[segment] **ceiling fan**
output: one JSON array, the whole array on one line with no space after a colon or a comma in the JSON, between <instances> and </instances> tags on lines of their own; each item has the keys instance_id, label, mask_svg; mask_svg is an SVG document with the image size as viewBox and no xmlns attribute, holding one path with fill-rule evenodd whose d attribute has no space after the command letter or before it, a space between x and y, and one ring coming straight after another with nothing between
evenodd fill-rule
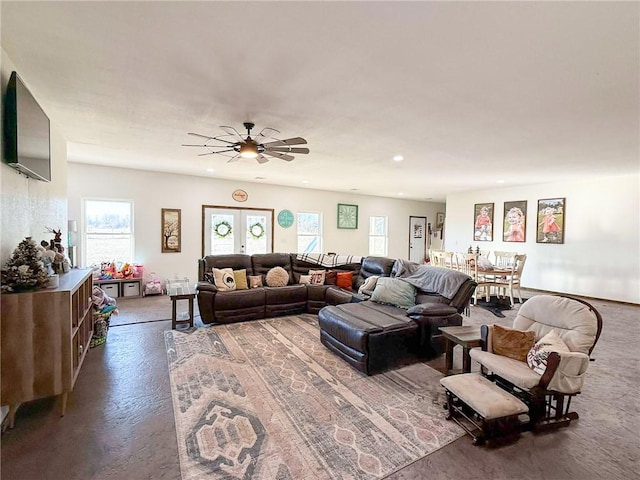
<instances>
[{"instance_id":1,"label":"ceiling fan","mask_svg":"<svg viewBox=\"0 0 640 480\"><path fill-rule=\"evenodd\" d=\"M227 133L217 136L208 136L190 132L187 134L206 139L205 143L197 144L183 144L183 146L194 147L205 147L211 151L197 155L200 156L220 154L231 158L228 162L235 162L242 158L255 159L262 164L269 161L270 157L277 158L287 161L291 161L295 158L292 154L309 154L309 148L291 147L297 145L308 144L304 138L298 137L281 140L274 137L279 131L269 127L263 128L257 136L251 138L251 130L255 127L254 123L244 122L244 126L248 132L245 139L234 127L226 126L219 127Z\"/></svg>"}]
</instances>

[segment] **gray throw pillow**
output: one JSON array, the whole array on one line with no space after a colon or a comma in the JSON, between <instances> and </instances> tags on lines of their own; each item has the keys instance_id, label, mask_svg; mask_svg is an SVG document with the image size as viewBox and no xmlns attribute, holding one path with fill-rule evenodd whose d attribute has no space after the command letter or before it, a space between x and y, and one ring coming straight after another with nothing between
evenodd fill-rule
<instances>
[{"instance_id":1,"label":"gray throw pillow","mask_svg":"<svg viewBox=\"0 0 640 480\"><path fill-rule=\"evenodd\" d=\"M388 304L407 309L415 305L416 288L412 285L405 281L400 279L387 277L381 277L377 280L376 285L370 300L379 303Z\"/></svg>"}]
</instances>

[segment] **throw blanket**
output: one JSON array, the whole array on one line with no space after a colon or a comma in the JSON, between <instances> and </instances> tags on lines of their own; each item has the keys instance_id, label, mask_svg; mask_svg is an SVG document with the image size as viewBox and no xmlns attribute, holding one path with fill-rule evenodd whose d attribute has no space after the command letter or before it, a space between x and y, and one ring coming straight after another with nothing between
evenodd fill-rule
<instances>
[{"instance_id":1,"label":"throw blanket","mask_svg":"<svg viewBox=\"0 0 640 480\"><path fill-rule=\"evenodd\" d=\"M328 268L355 263L361 263L362 259L362 256L345 255L335 255L311 253L305 254L297 254L296 259L310 263L314 263Z\"/></svg>"},{"instance_id":2,"label":"throw blanket","mask_svg":"<svg viewBox=\"0 0 640 480\"><path fill-rule=\"evenodd\" d=\"M441 295L449 300L453 298L463 283L471 278L465 274L457 271L444 268L418 264L401 259L396 260L396 272L395 277L400 278L422 290L429 293L436 293Z\"/></svg>"}]
</instances>

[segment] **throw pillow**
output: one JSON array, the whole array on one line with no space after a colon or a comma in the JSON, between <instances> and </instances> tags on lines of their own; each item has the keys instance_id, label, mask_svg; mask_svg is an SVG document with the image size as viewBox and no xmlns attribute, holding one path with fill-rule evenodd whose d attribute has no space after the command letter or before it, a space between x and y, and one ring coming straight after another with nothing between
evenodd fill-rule
<instances>
[{"instance_id":1,"label":"throw pillow","mask_svg":"<svg viewBox=\"0 0 640 480\"><path fill-rule=\"evenodd\" d=\"M407 309L415 305L416 288L412 285L403 280L389 277L380 277L377 281L370 300L379 303L390 304L402 308Z\"/></svg>"},{"instance_id":2,"label":"throw pillow","mask_svg":"<svg viewBox=\"0 0 640 480\"><path fill-rule=\"evenodd\" d=\"M335 270L328 270L325 275L324 285L336 285L337 276L338 272Z\"/></svg>"},{"instance_id":3,"label":"throw pillow","mask_svg":"<svg viewBox=\"0 0 640 480\"><path fill-rule=\"evenodd\" d=\"M219 291L232 291L236 289L236 285L234 276L232 268L227 268L221 269L213 268L214 277L215 285Z\"/></svg>"},{"instance_id":4,"label":"throw pillow","mask_svg":"<svg viewBox=\"0 0 640 480\"><path fill-rule=\"evenodd\" d=\"M491 339L493 352L499 355L505 356L519 361L526 362L528 353L535 343L535 332L531 331L522 331L494 324Z\"/></svg>"},{"instance_id":5,"label":"throw pillow","mask_svg":"<svg viewBox=\"0 0 640 480\"><path fill-rule=\"evenodd\" d=\"M289 274L284 268L280 267L273 267L268 271L265 279L268 286L273 287L282 287L287 285L289 281Z\"/></svg>"},{"instance_id":6,"label":"throw pillow","mask_svg":"<svg viewBox=\"0 0 640 480\"><path fill-rule=\"evenodd\" d=\"M300 275L299 284L310 284L311 282L311 275Z\"/></svg>"},{"instance_id":7,"label":"throw pillow","mask_svg":"<svg viewBox=\"0 0 640 480\"><path fill-rule=\"evenodd\" d=\"M341 288L350 291L352 290L353 282L353 272L338 272L337 274L336 285Z\"/></svg>"},{"instance_id":8,"label":"throw pillow","mask_svg":"<svg viewBox=\"0 0 640 480\"><path fill-rule=\"evenodd\" d=\"M365 291L373 291L375 288L379 276L375 275L374 275L365 279L365 280L358 290L359 295Z\"/></svg>"},{"instance_id":9,"label":"throw pillow","mask_svg":"<svg viewBox=\"0 0 640 480\"><path fill-rule=\"evenodd\" d=\"M312 284L316 284L320 285L324 284L325 278L325 270L309 270L309 275L311 276L311 280L310 283Z\"/></svg>"},{"instance_id":10,"label":"throw pillow","mask_svg":"<svg viewBox=\"0 0 640 480\"><path fill-rule=\"evenodd\" d=\"M248 289L247 277L246 273L246 269L242 269L240 270L234 270L233 272L237 290L241 290Z\"/></svg>"},{"instance_id":11,"label":"throw pillow","mask_svg":"<svg viewBox=\"0 0 640 480\"><path fill-rule=\"evenodd\" d=\"M566 344L556 332L555 330L552 330L539 340L535 344L527 354L527 362L530 368L542 376L546 370L548 357L551 352L570 352L570 350Z\"/></svg>"},{"instance_id":12,"label":"throw pillow","mask_svg":"<svg viewBox=\"0 0 640 480\"><path fill-rule=\"evenodd\" d=\"M248 275L249 287L252 289L260 287L264 286L263 285L262 275L250 275L249 277Z\"/></svg>"}]
</instances>

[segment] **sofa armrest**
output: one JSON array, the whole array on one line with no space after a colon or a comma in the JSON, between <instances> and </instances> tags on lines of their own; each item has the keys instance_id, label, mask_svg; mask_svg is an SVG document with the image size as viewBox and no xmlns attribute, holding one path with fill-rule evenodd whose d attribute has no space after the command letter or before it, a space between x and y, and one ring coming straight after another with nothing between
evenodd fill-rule
<instances>
[{"instance_id":1,"label":"sofa armrest","mask_svg":"<svg viewBox=\"0 0 640 480\"><path fill-rule=\"evenodd\" d=\"M450 305L434 302L430 302L426 303L422 303L409 308L406 313L410 318L417 319L432 317L447 317L458 313L456 308Z\"/></svg>"},{"instance_id":2,"label":"sofa armrest","mask_svg":"<svg viewBox=\"0 0 640 480\"><path fill-rule=\"evenodd\" d=\"M202 291L217 292L218 290L216 286L207 281L201 281L196 284L197 291Z\"/></svg>"},{"instance_id":3,"label":"sofa armrest","mask_svg":"<svg viewBox=\"0 0 640 480\"><path fill-rule=\"evenodd\" d=\"M335 286L331 286L326 290L325 299L327 305L338 305L340 304L351 303L353 298L353 293Z\"/></svg>"}]
</instances>

